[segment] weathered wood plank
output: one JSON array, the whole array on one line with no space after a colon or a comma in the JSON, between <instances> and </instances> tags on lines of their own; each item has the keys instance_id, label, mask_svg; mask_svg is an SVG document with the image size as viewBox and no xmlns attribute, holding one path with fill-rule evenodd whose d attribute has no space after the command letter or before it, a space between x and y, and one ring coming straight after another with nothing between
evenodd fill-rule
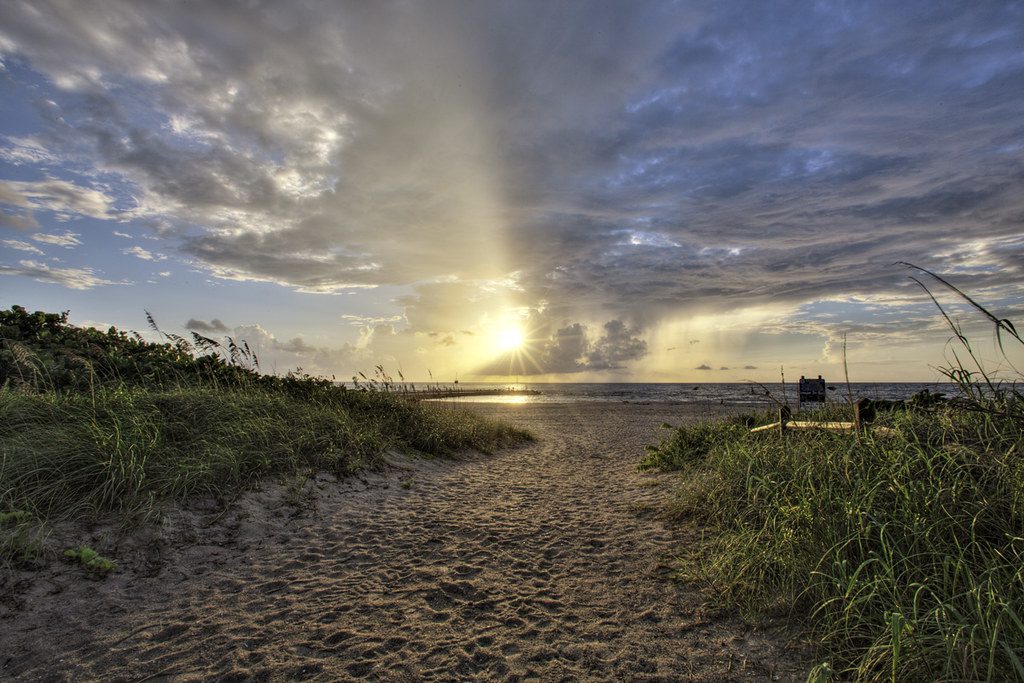
<instances>
[{"instance_id":1,"label":"weathered wood plank","mask_svg":"<svg viewBox=\"0 0 1024 683\"><path fill-rule=\"evenodd\" d=\"M832 431L848 431L852 432L857 430L857 424L853 422L839 421L823 422L779 420L780 421L750 429L750 433L756 433L769 431L802 430L822 429ZM881 426L870 426L870 430L875 434L891 436L895 434L895 430Z\"/></svg>"}]
</instances>

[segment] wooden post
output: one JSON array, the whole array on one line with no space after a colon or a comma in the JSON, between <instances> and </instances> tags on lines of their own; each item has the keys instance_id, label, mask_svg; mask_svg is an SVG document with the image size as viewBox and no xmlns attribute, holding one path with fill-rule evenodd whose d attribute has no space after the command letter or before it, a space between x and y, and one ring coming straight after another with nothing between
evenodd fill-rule
<instances>
[{"instance_id":1,"label":"wooden post","mask_svg":"<svg viewBox=\"0 0 1024 683\"><path fill-rule=\"evenodd\" d=\"M854 422L855 428L858 432L874 420L876 413L871 400L866 398L861 398L854 406Z\"/></svg>"},{"instance_id":2,"label":"wooden post","mask_svg":"<svg viewBox=\"0 0 1024 683\"><path fill-rule=\"evenodd\" d=\"M789 406L782 406L779 411L779 431L780 435L784 435L785 430L787 422L791 416L791 412Z\"/></svg>"}]
</instances>

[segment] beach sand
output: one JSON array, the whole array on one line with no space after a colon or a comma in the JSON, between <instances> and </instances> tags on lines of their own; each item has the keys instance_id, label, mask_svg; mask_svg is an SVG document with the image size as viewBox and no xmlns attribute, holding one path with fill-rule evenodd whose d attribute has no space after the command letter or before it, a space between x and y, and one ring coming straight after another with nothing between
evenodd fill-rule
<instances>
[{"instance_id":1,"label":"beach sand","mask_svg":"<svg viewBox=\"0 0 1024 683\"><path fill-rule=\"evenodd\" d=\"M531 429L538 442L490 456L471 454L452 461L424 460L391 454L389 470L340 481L321 473L304 481L265 483L226 507L211 500L170 512L164 522L119 538L113 527L59 528L53 532L102 549L119 562L120 571L102 580L89 580L81 570L55 559L39 572L7 575L0 586L0 678L27 680L269 679L376 680L803 680L805 676L783 634L753 631L733 616L710 609L700 588L667 579L675 549L698 538L693 529L667 527L654 512L669 494L673 475L635 472L644 447L667 434L658 425L696 419L710 409L672 405L600 404L530 405L473 404L468 408Z\"/></svg>"}]
</instances>

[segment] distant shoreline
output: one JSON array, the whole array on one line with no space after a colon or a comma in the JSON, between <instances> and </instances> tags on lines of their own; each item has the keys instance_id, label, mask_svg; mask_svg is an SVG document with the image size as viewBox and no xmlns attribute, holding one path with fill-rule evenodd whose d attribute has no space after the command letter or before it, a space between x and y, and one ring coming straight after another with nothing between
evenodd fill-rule
<instances>
[{"instance_id":1,"label":"distant shoreline","mask_svg":"<svg viewBox=\"0 0 1024 683\"><path fill-rule=\"evenodd\" d=\"M744 407L747 411L774 408L780 403L797 404L797 383L754 384L750 383L522 383L514 386L517 391L510 391L508 386L466 382L450 394L431 396L430 400L466 405L481 403L540 404L575 404L579 403L622 404L707 405L712 404ZM905 400L923 390L951 395L958 394L957 386L949 383L850 383L849 389L845 383L829 383L828 402L847 403L850 397L889 400ZM439 392L452 389L444 386L435 388Z\"/></svg>"}]
</instances>

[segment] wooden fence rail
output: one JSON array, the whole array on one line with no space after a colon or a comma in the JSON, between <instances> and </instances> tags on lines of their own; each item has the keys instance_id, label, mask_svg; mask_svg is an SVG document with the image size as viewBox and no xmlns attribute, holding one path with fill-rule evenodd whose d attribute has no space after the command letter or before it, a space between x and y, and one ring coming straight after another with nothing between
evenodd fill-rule
<instances>
[{"instance_id":1,"label":"wooden fence rail","mask_svg":"<svg viewBox=\"0 0 1024 683\"><path fill-rule=\"evenodd\" d=\"M862 429L872 428L873 433L883 435L892 435L896 432L890 428L881 426L871 427L876 415L875 410L870 399L861 399L854 406L854 421L809 421L791 420L792 414L788 407L784 406L779 409L779 421L751 429L751 433L776 431L780 434L784 434L786 430L807 430L822 429L830 431L839 431L858 432Z\"/></svg>"}]
</instances>

